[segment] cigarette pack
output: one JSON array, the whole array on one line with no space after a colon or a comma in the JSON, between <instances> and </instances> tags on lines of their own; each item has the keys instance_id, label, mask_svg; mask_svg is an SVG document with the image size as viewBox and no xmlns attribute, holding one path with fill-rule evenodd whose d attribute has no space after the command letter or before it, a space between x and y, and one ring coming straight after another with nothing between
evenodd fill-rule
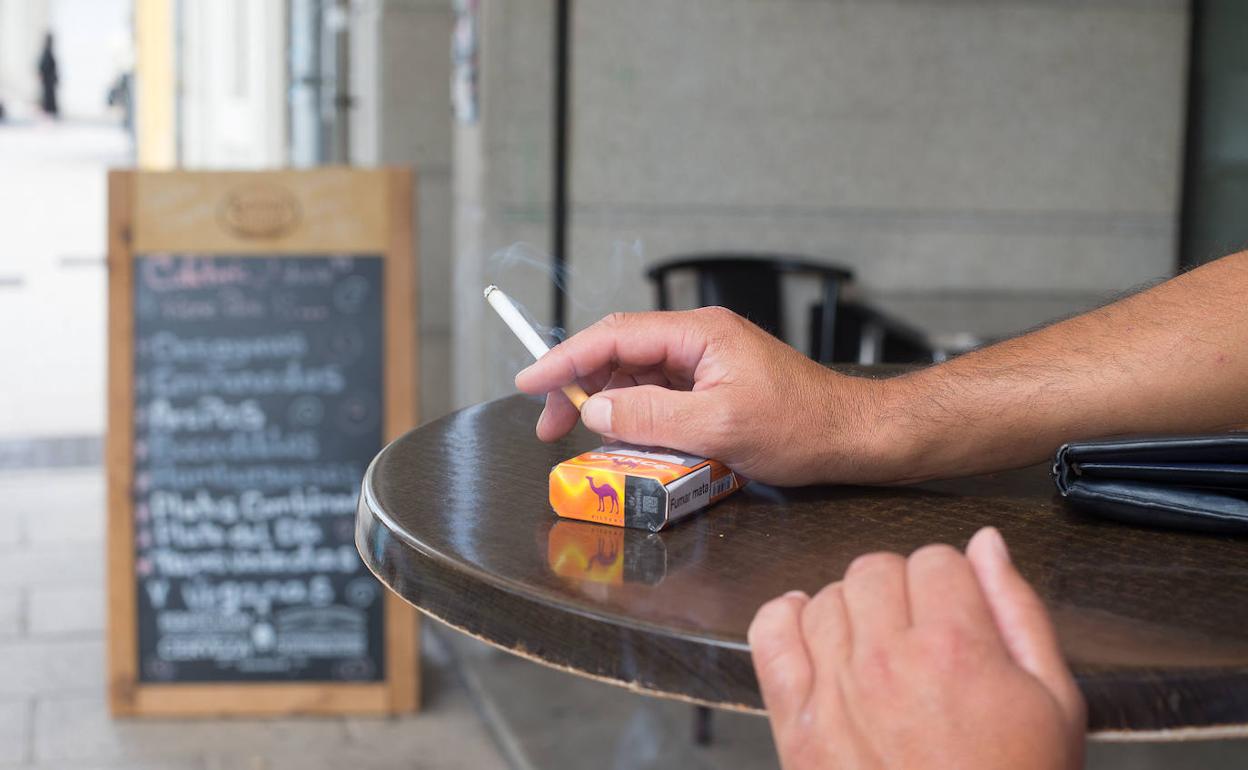
<instances>
[{"instance_id":1,"label":"cigarette pack","mask_svg":"<svg viewBox=\"0 0 1248 770\"><path fill-rule=\"evenodd\" d=\"M604 524L656 531L702 510L740 488L743 480L721 462L664 449L613 444L584 453L555 465L550 474L549 496L552 507L559 516Z\"/></svg>"},{"instance_id":2,"label":"cigarette pack","mask_svg":"<svg viewBox=\"0 0 1248 770\"><path fill-rule=\"evenodd\" d=\"M576 584L593 583L611 585L634 583L657 585L665 578L667 571L667 547L662 536L655 533L560 519L554 522L548 533L548 565L553 573ZM695 541L694 546L704 545L701 541Z\"/></svg>"}]
</instances>

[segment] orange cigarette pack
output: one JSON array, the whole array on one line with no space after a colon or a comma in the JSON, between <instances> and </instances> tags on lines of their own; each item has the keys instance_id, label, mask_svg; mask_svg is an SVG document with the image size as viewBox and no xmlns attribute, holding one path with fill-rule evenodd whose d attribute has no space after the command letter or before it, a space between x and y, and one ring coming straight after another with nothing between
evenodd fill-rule
<instances>
[{"instance_id":1,"label":"orange cigarette pack","mask_svg":"<svg viewBox=\"0 0 1248 770\"><path fill-rule=\"evenodd\" d=\"M742 487L742 479L719 461L688 455L671 450L615 444L598 448L559 463L550 473L549 496L552 507L559 516L598 523L656 531L703 509Z\"/></svg>"}]
</instances>

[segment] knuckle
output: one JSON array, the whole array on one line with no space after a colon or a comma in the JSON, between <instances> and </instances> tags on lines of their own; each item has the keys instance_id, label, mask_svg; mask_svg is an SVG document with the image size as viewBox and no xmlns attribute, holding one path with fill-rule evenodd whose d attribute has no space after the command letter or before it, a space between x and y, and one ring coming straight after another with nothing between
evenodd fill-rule
<instances>
[{"instance_id":1,"label":"knuckle","mask_svg":"<svg viewBox=\"0 0 1248 770\"><path fill-rule=\"evenodd\" d=\"M814 612L814 610L820 610L830 604L835 604L844 600L845 594L845 584L837 580L837 582L828 584L817 593L806 605L807 612Z\"/></svg>"},{"instance_id":2,"label":"knuckle","mask_svg":"<svg viewBox=\"0 0 1248 770\"><path fill-rule=\"evenodd\" d=\"M538 364L545 362L546 370L552 372L558 373L559 376L579 376L576 360L563 345L557 345L539 360Z\"/></svg>"},{"instance_id":3,"label":"knuckle","mask_svg":"<svg viewBox=\"0 0 1248 770\"><path fill-rule=\"evenodd\" d=\"M630 314L620 311L610 313L602 318L598 323L607 328L616 328L625 325L628 321Z\"/></svg>"},{"instance_id":4,"label":"knuckle","mask_svg":"<svg viewBox=\"0 0 1248 770\"><path fill-rule=\"evenodd\" d=\"M696 312L709 323L718 324L727 324L734 323L740 320L740 316L731 310L725 307L716 305L698 309Z\"/></svg>"},{"instance_id":5,"label":"knuckle","mask_svg":"<svg viewBox=\"0 0 1248 770\"><path fill-rule=\"evenodd\" d=\"M752 649L767 644L771 639L771 632L782 622L784 612L783 597L778 597L765 603L759 607L747 630L747 639Z\"/></svg>"},{"instance_id":6,"label":"knuckle","mask_svg":"<svg viewBox=\"0 0 1248 770\"><path fill-rule=\"evenodd\" d=\"M847 631L844 601L843 583L837 582L828 585L811 598L801 610L799 622L802 635L811 638L842 638Z\"/></svg>"},{"instance_id":7,"label":"knuckle","mask_svg":"<svg viewBox=\"0 0 1248 770\"><path fill-rule=\"evenodd\" d=\"M896 668L893 658L892 650L880 642L869 642L855 647L853 661L855 671L860 680L870 684L872 688L885 687L891 685L896 678L895 673Z\"/></svg>"},{"instance_id":8,"label":"knuckle","mask_svg":"<svg viewBox=\"0 0 1248 770\"><path fill-rule=\"evenodd\" d=\"M627 426L643 436L653 436L655 427L659 421L654 416L654 398L640 398L633 402L633 408L628 413Z\"/></svg>"},{"instance_id":9,"label":"knuckle","mask_svg":"<svg viewBox=\"0 0 1248 770\"><path fill-rule=\"evenodd\" d=\"M699 320L702 327L702 333L708 341L723 343L730 341L737 337L745 321L742 317L730 309L720 306L709 306L692 311Z\"/></svg>"},{"instance_id":10,"label":"knuckle","mask_svg":"<svg viewBox=\"0 0 1248 770\"><path fill-rule=\"evenodd\" d=\"M721 348L730 352L741 345L741 333L748 322L733 311L721 306L709 306L690 311L691 317L696 320L694 326L697 330L697 336L701 338L708 347Z\"/></svg>"},{"instance_id":11,"label":"knuckle","mask_svg":"<svg viewBox=\"0 0 1248 770\"><path fill-rule=\"evenodd\" d=\"M715 455L730 454L740 433L740 427L737 423L738 417L733 409L725 408L714 408L709 410L701 418L697 427L702 436L708 452Z\"/></svg>"},{"instance_id":12,"label":"knuckle","mask_svg":"<svg viewBox=\"0 0 1248 770\"><path fill-rule=\"evenodd\" d=\"M864 575L884 570L897 569L904 561L898 554L887 552L873 552L860 555L852 561L846 571L846 576L857 575Z\"/></svg>"},{"instance_id":13,"label":"knuckle","mask_svg":"<svg viewBox=\"0 0 1248 770\"><path fill-rule=\"evenodd\" d=\"M793 663L792 656L793 651L789 645L774 639L768 639L757 646L752 643L751 648L757 675L764 685L787 683L799 679L799 668Z\"/></svg>"},{"instance_id":14,"label":"knuckle","mask_svg":"<svg viewBox=\"0 0 1248 770\"><path fill-rule=\"evenodd\" d=\"M947 544L931 544L919 548L911 555L910 560L912 564L926 567L939 568L949 567L962 561L964 557L959 551Z\"/></svg>"},{"instance_id":15,"label":"knuckle","mask_svg":"<svg viewBox=\"0 0 1248 770\"><path fill-rule=\"evenodd\" d=\"M978 657L979 652L974 649L975 645L965 632L959 626L949 623L931 624L916 631L916 640L923 659L943 670L957 670L969 665L974 665L972 658Z\"/></svg>"},{"instance_id":16,"label":"knuckle","mask_svg":"<svg viewBox=\"0 0 1248 770\"><path fill-rule=\"evenodd\" d=\"M829 584L819 591L806 606L803 614L816 615L822 613L831 605L843 602L843 584L838 581Z\"/></svg>"},{"instance_id":17,"label":"knuckle","mask_svg":"<svg viewBox=\"0 0 1248 770\"><path fill-rule=\"evenodd\" d=\"M663 415L653 392L655 386L643 386L638 388L639 398L629 400L629 405L622 416L625 427L633 432L645 437L655 436L656 431L663 425Z\"/></svg>"}]
</instances>

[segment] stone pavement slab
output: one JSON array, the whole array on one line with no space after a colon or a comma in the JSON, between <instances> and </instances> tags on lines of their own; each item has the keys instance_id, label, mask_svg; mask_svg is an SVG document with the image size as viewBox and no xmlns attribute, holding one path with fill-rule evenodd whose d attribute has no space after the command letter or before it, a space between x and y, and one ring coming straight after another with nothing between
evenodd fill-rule
<instances>
[{"instance_id":1,"label":"stone pavement slab","mask_svg":"<svg viewBox=\"0 0 1248 770\"><path fill-rule=\"evenodd\" d=\"M508 766L453 668L453 661L442 656L436 628L425 633L424 649L431 651L425 658L422 712L416 715L390 719L348 718L346 724L349 741L340 764L325 767L392 768L396 767L501 770ZM465 714L474 714L476 719L464 719Z\"/></svg>"},{"instance_id":2,"label":"stone pavement slab","mask_svg":"<svg viewBox=\"0 0 1248 770\"><path fill-rule=\"evenodd\" d=\"M30 740L32 702L28 699L21 698L0 700L0 768L19 764L29 761L31 749Z\"/></svg>"},{"instance_id":3,"label":"stone pavement slab","mask_svg":"<svg viewBox=\"0 0 1248 770\"><path fill-rule=\"evenodd\" d=\"M648 697L542 666L490 648L455 631L439 628L439 635L455 651L472 688L499 716L502 730L510 734L504 741L514 743L530 768L580 767L591 757L594 768L638 770L649 768L671 768L755 770L779 768L766 719L755 716L716 710L712 718L713 741L709 747L696 746L693 740L694 707L686 703Z\"/></svg>"},{"instance_id":4,"label":"stone pavement slab","mask_svg":"<svg viewBox=\"0 0 1248 770\"><path fill-rule=\"evenodd\" d=\"M0 644L0 697L19 696L46 696L66 694L91 694L102 698L105 680L103 641L98 639L82 640L32 640L25 639Z\"/></svg>"},{"instance_id":5,"label":"stone pavement slab","mask_svg":"<svg viewBox=\"0 0 1248 770\"><path fill-rule=\"evenodd\" d=\"M23 539L22 528L22 517L16 509L7 505L3 500L5 489L0 481L0 550L17 545Z\"/></svg>"},{"instance_id":6,"label":"stone pavement slab","mask_svg":"<svg viewBox=\"0 0 1248 770\"><path fill-rule=\"evenodd\" d=\"M207 757L207 770L468 770L506 768L506 764L498 764L499 760L491 760L481 764L471 746L466 756L459 755L460 747L444 743L428 745L425 750L417 754L399 757L383 748L352 746L313 756L282 754L269 757Z\"/></svg>"},{"instance_id":7,"label":"stone pavement slab","mask_svg":"<svg viewBox=\"0 0 1248 770\"><path fill-rule=\"evenodd\" d=\"M105 626L105 589L102 581L88 586L38 586L27 589L28 603L27 633L34 637L64 635L89 635L102 636Z\"/></svg>"},{"instance_id":8,"label":"stone pavement slab","mask_svg":"<svg viewBox=\"0 0 1248 770\"><path fill-rule=\"evenodd\" d=\"M238 750L210 752L207 757L208 770L338 770L344 768L355 770L397 770L401 768L418 768L432 770L505 770L509 765L500 754L454 672L441 665L431 665L427 662L424 670L425 686L423 709L419 714L389 718L352 717L342 720L346 738L331 746L317 747L313 750L287 748L275 751L272 746L253 746Z\"/></svg>"},{"instance_id":9,"label":"stone pavement slab","mask_svg":"<svg viewBox=\"0 0 1248 770\"><path fill-rule=\"evenodd\" d=\"M0 549L0 587L61 586L97 583L101 584L105 581L104 558L104 545L98 542L31 545Z\"/></svg>"},{"instance_id":10,"label":"stone pavement slab","mask_svg":"<svg viewBox=\"0 0 1248 770\"><path fill-rule=\"evenodd\" d=\"M1216 740L1212 741L1179 741L1167 743L1116 743L1094 742L1089 744L1085 766L1089 770L1240 770L1248 766L1248 740Z\"/></svg>"},{"instance_id":11,"label":"stone pavement slab","mask_svg":"<svg viewBox=\"0 0 1248 770\"><path fill-rule=\"evenodd\" d=\"M47 764L59 762L201 757L209 752L234 751L259 754L298 753L305 756L316 756L333 750L346 741L345 729L340 718L319 718L268 720L246 719L114 719L108 714L102 694L88 696L42 697L36 707L34 738L36 762Z\"/></svg>"},{"instance_id":12,"label":"stone pavement slab","mask_svg":"<svg viewBox=\"0 0 1248 770\"><path fill-rule=\"evenodd\" d=\"M17 589L0 589L0 642L11 639L17 636L23 632L22 612L23 604L23 595Z\"/></svg>"},{"instance_id":13,"label":"stone pavement slab","mask_svg":"<svg viewBox=\"0 0 1248 770\"><path fill-rule=\"evenodd\" d=\"M77 762L65 763L60 761L50 764L24 765L20 770L207 770L206 760L202 757L190 756L188 757L169 757L153 760L136 760L132 759L113 761L95 759L81 763Z\"/></svg>"},{"instance_id":14,"label":"stone pavement slab","mask_svg":"<svg viewBox=\"0 0 1248 770\"><path fill-rule=\"evenodd\" d=\"M355 770L397 770L404 767L455 770L504 770L508 768L454 672L443 662L426 662L424 711L416 715L393 718L193 719L113 719L107 712L103 691L83 694L35 694L30 744L31 768L69 770L128 768L157 768L208 770L324 770L348 768Z\"/></svg>"},{"instance_id":15,"label":"stone pavement slab","mask_svg":"<svg viewBox=\"0 0 1248 770\"><path fill-rule=\"evenodd\" d=\"M0 518L16 515L20 519L23 541L34 545L88 542L103 542L106 526L105 480L101 468L87 469L27 471L10 471L0 475L0 510L6 511Z\"/></svg>"},{"instance_id":16,"label":"stone pavement slab","mask_svg":"<svg viewBox=\"0 0 1248 770\"><path fill-rule=\"evenodd\" d=\"M208 770L393 770L413 768L428 770L505 770L509 767L459 684L446 681L452 673L426 669L439 682L433 686L438 693L428 700L420 714L392 718L349 718L345 720L347 739L338 744L314 751L288 748L222 752L208 755Z\"/></svg>"}]
</instances>

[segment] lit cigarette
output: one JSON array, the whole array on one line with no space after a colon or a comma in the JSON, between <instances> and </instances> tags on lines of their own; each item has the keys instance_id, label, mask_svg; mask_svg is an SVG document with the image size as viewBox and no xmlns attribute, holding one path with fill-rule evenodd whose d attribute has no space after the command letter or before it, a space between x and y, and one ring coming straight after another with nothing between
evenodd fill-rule
<instances>
[{"instance_id":1,"label":"lit cigarette","mask_svg":"<svg viewBox=\"0 0 1248 770\"><path fill-rule=\"evenodd\" d=\"M506 324L525 346L535 359L539 359L549 352L549 348L538 334L524 318L506 294L495 285L485 287L484 297ZM572 383L561 389L578 411L589 397L579 385Z\"/></svg>"}]
</instances>

